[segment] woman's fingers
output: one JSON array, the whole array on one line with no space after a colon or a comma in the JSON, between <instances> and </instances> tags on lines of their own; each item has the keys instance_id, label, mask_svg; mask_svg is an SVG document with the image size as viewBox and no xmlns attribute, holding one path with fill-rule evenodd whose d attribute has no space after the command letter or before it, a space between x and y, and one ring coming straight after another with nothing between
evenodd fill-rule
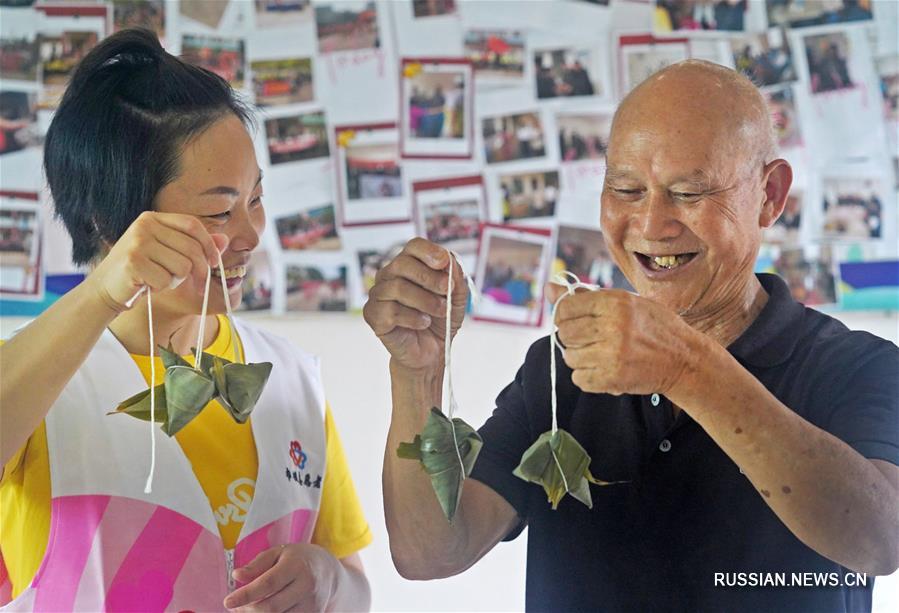
<instances>
[{"instance_id":1,"label":"woman's fingers","mask_svg":"<svg viewBox=\"0 0 899 613\"><path fill-rule=\"evenodd\" d=\"M445 297L428 291L404 278L393 278L384 281L373 287L369 294L370 301L385 302L395 302L434 317L445 317L446 303Z\"/></svg>"}]
</instances>

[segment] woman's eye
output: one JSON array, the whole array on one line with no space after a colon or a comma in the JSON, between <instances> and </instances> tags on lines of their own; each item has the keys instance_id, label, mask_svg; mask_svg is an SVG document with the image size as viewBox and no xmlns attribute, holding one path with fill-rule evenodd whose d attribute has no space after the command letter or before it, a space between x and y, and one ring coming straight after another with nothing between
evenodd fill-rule
<instances>
[{"instance_id":1,"label":"woman's eye","mask_svg":"<svg viewBox=\"0 0 899 613\"><path fill-rule=\"evenodd\" d=\"M216 221L225 221L229 219L231 214L229 210L221 213L210 215L205 216L205 218L210 219Z\"/></svg>"}]
</instances>

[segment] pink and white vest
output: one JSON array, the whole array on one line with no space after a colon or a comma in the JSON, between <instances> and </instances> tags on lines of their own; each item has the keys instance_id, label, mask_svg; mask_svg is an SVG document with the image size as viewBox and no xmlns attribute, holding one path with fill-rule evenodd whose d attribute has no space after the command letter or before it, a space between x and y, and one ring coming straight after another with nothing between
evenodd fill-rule
<instances>
[{"instance_id":1,"label":"pink and white vest","mask_svg":"<svg viewBox=\"0 0 899 613\"><path fill-rule=\"evenodd\" d=\"M51 529L45 557L31 585L0 611L223 611L223 598L235 588L229 571L250 562L262 551L281 544L310 541L319 507L325 470L324 397L317 358L300 352L285 340L235 320L248 362L272 361L274 369L250 420L259 458L255 494L235 549L225 551L211 506L177 441L157 431L157 455L152 494L143 491L150 460L150 433L148 423L123 415L106 416L120 401L146 388L146 382L122 345L107 330L46 416L51 478ZM9 583L0 587L0 603L9 601Z\"/></svg>"}]
</instances>

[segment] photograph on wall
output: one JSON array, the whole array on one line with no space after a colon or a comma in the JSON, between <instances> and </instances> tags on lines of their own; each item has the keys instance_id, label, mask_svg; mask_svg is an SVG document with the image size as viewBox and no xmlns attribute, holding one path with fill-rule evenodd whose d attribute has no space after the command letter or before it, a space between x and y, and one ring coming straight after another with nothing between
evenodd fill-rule
<instances>
[{"instance_id":1,"label":"photograph on wall","mask_svg":"<svg viewBox=\"0 0 899 613\"><path fill-rule=\"evenodd\" d=\"M265 29L270 28L284 28L296 26L303 23L311 22L313 14L312 0L255 0L255 24L257 28Z\"/></svg>"},{"instance_id":2,"label":"photograph on wall","mask_svg":"<svg viewBox=\"0 0 899 613\"><path fill-rule=\"evenodd\" d=\"M607 150L612 118L612 113L559 113L556 118L561 159L563 163L587 160L604 162Z\"/></svg>"},{"instance_id":3,"label":"photograph on wall","mask_svg":"<svg viewBox=\"0 0 899 613\"><path fill-rule=\"evenodd\" d=\"M492 30L472 29L464 33L464 55L471 60L475 75L479 84L519 84L524 77L525 65L525 43L524 32L517 30Z\"/></svg>"},{"instance_id":4,"label":"photograph on wall","mask_svg":"<svg viewBox=\"0 0 899 613\"><path fill-rule=\"evenodd\" d=\"M851 51L848 37L842 32L833 32L825 34L805 36L804 45L808 64L811 92L817 94L852 88L856 85L849 68Z\"/></svg>"},{"instance_id":5,"label":"photograph on wall","mask_svg":"<svg viewBox=\"0 0 899 613\"><path fill-rule=\"evenodd\" d=\"M489 117L482 118L482 131L485 160L487 164L499 163L523 160L546 156L546 143L543 125L539 112L527 112L514 114Z\"/></svg>"},{"instance_id":6,"label":"photograph on wall","mask_svg":"<svg viewBox=\"0 0 899 613\"><path fill-rule=\"evenodd\" d=\"M36 83L38 79L38 70L41 60L38 41L33 32L26 36L11 35L0 38L0 76L1 80L26 81L32 83Z\"/></svg>"},{"instance_id":7,"label":"photograph on wall","mask_svg":"<svg viewBox=\"0 0 899 613\"><path fill-rule=\"evenodd\" d=\"M539 49L533 53L536 95L538 99L548 99L566 97L603 95L604 89L601 80L598 54L594 49L576 48Z\"/></svg>"},{"instance_id":8,"label":"photograph on wall","mask_svg":"<svg viewBox=\"0 0 899 613\"><path fill-rule=\"evenodd\" d=\"M325 114L321 111L316 111L265 120L265 130L267 146L271 166L292 162L309 160L328 157L330 153L326 124Z\"/></svg>"},{"instance_id":9,"label":"photograph on wall","mask_svg":"<svg viewBox=\"0 0 899 613\"><path fill-rule=\"evenodd\" d=\"M789 194L782 214L771 227L764 230L763 239L766 243L788 246L798 246L800 242L800 232L804 199L804 193L800 190L793 189Z\"/></svg>"},{"instance_id":10,"label":"photograph on wall","mask_svg":"<svg viewBox=\"0 0 899 613\"><path fill-rule=\"evenodd\" d=\"M566 225L560 225L557 231L556 252L551 273L556 274L567 271L576 275L581 282L592 284L605 289L614 288L635 291L612 258L600 229Z\"/></svg>"},{"instance_id":11,"label":"photograph on wall","mask_svg":"<svg viewBox=\"0 0 899 613\"><path fill-rule=\"evenodd\" d=\"M251 61L250 66L256 104L261 107L278 106L308 102L314 99L312 58L289 58Z\"/></svg>"},{"instance_id":12,"label":"photograph on wall","mask_svg":"<svg viewBox=\"0 0 899 613\"><path fill-rule=\"evenodd\" d=\"M899 149L899 114L899 56L883 56L876 59L876 66L878 74L883 107L883 116L888 134L890 150L896 154Z\"/></svg>"},{"instance_id":13,"label":"photograph on wall","mask_svg":"<svg viewBox=\"0 0 899 613\"><path fill-rule=\"evenodd\" d=\"M871 0L766 0L769 26L789 26L794 28L855 22L872 20Z\"/></svg>"},{"instance_id":14,"label":"photograph on wall","mask_svg":"<svg viewBox=\"0 0 899 613\"><path fill-rule=\"evenodd\" d=\"M521 219L551 217L555 215L556 206L560 191L559 171L533 171L499 175L503 222L508 222Z\"/></svg>"},{"instance_id":15,"label":"photograph on wall","mask_svg":"<svg viewBox=\"0 0 899 613\"><path fill-rule=\"evenodd\" d=\"M773 262L773 271L787 283L794 299L807 306L816 306L836 303L836 293L832 252L829 244L802 248L782 249Z\"/></svg>"},{"instance_id":16,"label":"photograph on wall","mask_svg":"<svg viewBox=\"0 0 899 613\"><path fill-rule=\"evenodd\" d=\"M391 242L382 247L365 247L357 250L355 260L358 265L358 270L360 277L360 287L354 300L354 306L358 308L362 307L367 299L369 290L374 286L377 273L390 263L405 247L406 239L401 241Z\"/></svg>"},{"instance_id":17,"label":"photograph on wall","mask_svg":"<svg viewBox=\"0 0 899 613\"><path fill-rule=\"evenodd\" d=\"M649 35L626 35L619 38L619 98L623 98L631 89L662 68L686 59L690 58L689 43L687 39L662 39L653 37Z\"/></svg>"},{"instance_id":18,"label":"photograph on wall","mask_svg":"<svg viewBox=\"0 0 899 613\"><path fill-rule=\"evenodd\" d=\"M472 308L473 319L532 326L539 326L542 320L543 306L543 290L552 256L552 235L550 230L527 228L506 225L484 224L481 230L481 240L479 244L475 280L480 299Z\"/></svg>"},{"instance_id":19,"label":"photograph on wall","mask_svg":"<svg viewBox=\"0 0 899 613\"><path fill-rule=\"evenodd\" d=\"M286 264L286 312L346 311L348 303L347 276L347 265L314 262L316 263Z\"/></svg>"},{"instance_id":20,"label":"photograph on wall","mask_svg":"<svg viewBox=\"0 0 899 613\"><path fill-rule=\"evenodd\" d=\"M41 263L41 239L40 210L37 194L32 194L27 198L5 195L0 191L0 298L6 298L36 300L42 298L43 290Z\"/></svg>"},{"instance_id":21,"label":"photograph on wall","mask_svg":"<svg viewBox=\"0 0 899 613\"><path fill-rule=\"evenodd\" d=\"M412 0L413 15L416 18L430 17L456 14L457 10L456 0Z\"/></svg>"},{"instance_id":22,"label":"photograph on wall","mask_svg":"<svg viewBox=\"0 0 899 613\"><path fill-rule=\"evenodd\" d=\"M281 247L284 251L299 250L340 250L341 244L337 231L335 215L335 208L333 203L314 207L294 213L273 218Z\"/></svg>"},{"instance_id":23,"label":"photograph on wall","mask_svg":"<svg viewBox=\"0 0 899 613\"><path fill-rule=\"evenodd\" d=\"M839 262L840 279L837 287L840 309L855 310L899 310L899 259L873 261Z\"/></svg>"},{"instance_id":24,"label":"photograph on wall","mask_svg":"<svg viewBox=\"0 0 899 613\"><path fill-rule=\"evenodd\" d=\"M256 250L251 255L247 267L247 271L241 285L242 301L238 310L253 311L270 310L272 306L273 274L270 258L265 250Z\"/></svg>"},{"instance_id":25,"label":"photograph on wall","mask_svg":"<svg viewBox=\"0 0 899 613\"><path fill-rule=\"evenodd\" d=\"M214 30L218 29L223 17L229 6L230 0L218 0L214 1L206 0L179 0L179 11L182 16L198 22Z\"/></svg>"},{"instance_id":26,"label":"photograph on wall","mask_svg":"<svg viewBox=\"0 0 899 613\"><path fill-rule=\"evenodd\" d=\"M401 136L400 147L404 158L469 159L473 156L473 69L470 61L457 59L419 59L404 58L402 62L401 95Z\"/></svg>"},{"instance_id":27,"label":"photograph on wall","mask_svg":"<svg viewBox=\"0 0 899 613\"><path fill-rule=\"evenodd\" d=\"M416 182L412 186L413 192L415 225L418 235L462 255L474 254L477 250L481 223L486 220L486 200L482 177L476 176Z\"/></svg>"},{"instance_id":28,"label":"photograph on wall","mask_svg":"<svg viewBox=\"0 0 899 613\"><path fill-rule=\"evenodd\" d=\"M822 179L822 208L823 212L821 232L821 237L827 239L870 239L881 238L883 213L882 186L879 179L869 177L827 176Z\"/></svg>"},{"instance_id":29,"label":"photograph on wall","mask_svg":"<svg viewBox=\"0 0 899 613\"><path fill-rule=\"evenodd\" d=\"M325 54L334 52L376 49L381 47L376 4L373 0L338 0L340 1L317 2L314 5L319 52Z\"/></svg>"},{"instance_id":30,"label":"photograph on wall","mask_svg":"<svg viewBox=\"0 0 899 613\"><path fill-rule=\"evenodd\" d=\"M802 146L803 142L794 93L791 84L766 90L763 94L766 100L778 140L779 148L786 149Z\"/></svg>"},{"instance_id":31,"label":"photograph on wall","mask_svg":"<svg viewBox=\"0 0 899 613\"><path fill-rule=\"evenodd\" d=\"M350 226L403 221L410 220L409 200L405 193L399 147L399 130L395 123L341 126L335 127L335 140L337 144L337 185L340 221L342 226Z\"/></svg>"},{"instance_id":32,"label":"photograph on wall","mask_svg":"<svg viewBox=\"0 0 899 613\"><path fill-rule=\"evenodd\" d=\"M114 31L118 31L126 28L141 27L152 30L161 39L165 39L165 0L112 0Z\"/></svg>"},{"instance_id":33,"label":"photograph on wall","mask_svg":"<svg viewBox=\"0 0 899 613\"><path fill-rule=\"evenodd\" d=\"M37 124L37 92L0 90L0 155L17 152L32 147L38 147L42 145L43 139Z\"/></svg>"},{"instance_id":34,"label":"photograph on wall","mask_svg":"<svg viewBox=\"0 0 899 613\"><path fill-rule=\"evenodd\" d=\"M64 92L72 73L79 62L99 41L98 31L66 31L57 35L47 34L39 35L38 39L43 87L39 101L39 107L43 109L54 109L58 104Z\"/></svg>"},{"instance_id":35,"label":"photograph on wall","mask_svg":"<svg viewBox=\"0 0 899 613\"><path fill-rule=\"evenodd\" d=\"M244 41L238 38L227 38L194 34L184 34L182 38L181 56L184 61L199 66L216 74L230 83L232 87L239 89L244 86L245 60Z\"/></svg>"},{"instance_id":36,"label":"photograph on wall","mask_svg":"<svg viewBox=\"0 0 899 613\"><path fill-rule=\"evenodd\" d=\"M747 6L747 0L653 0L655 32L662 34L686 31L713 31L736 32L744 31Z\"/></svg>"},{"instance_id":37,"label":"photograph on wall","mask_svg":"<svg viewBox=\"0 0 899 613\"><path fill-rule=\"evenodd\" d=\"M763 87L795 81L797 76L786 31L782 28L771 30L767 33L730 39L730 45L733 55L734 67L751 79L756 86Z\"/></svg>"}]
</instances>

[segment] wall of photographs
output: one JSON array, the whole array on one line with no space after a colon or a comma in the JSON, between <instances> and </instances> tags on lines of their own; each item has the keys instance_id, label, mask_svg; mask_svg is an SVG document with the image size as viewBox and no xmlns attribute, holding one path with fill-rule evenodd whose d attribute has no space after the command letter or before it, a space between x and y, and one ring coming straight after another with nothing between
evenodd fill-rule
<instances>
[{"instance_id":1,"label":"wall of photographs","mask_svg":"<svg viewBox=\"0 0 899 613\"><path fill-rule=\"evenodd\" d=\"M141 25L157 31L167 49L224 77L258 107L257 155L262 168L269 225L246 279L243 308L280 314L298 311L351 311L361 308L377 271L411 236L424 236L459 253L483 296L472 316L489 321L539 326L543 314L542 282L564 268L604 287L628 287L605 248L597 221L610 123L617 102L637 83L662 66L687 58L703 58L745 71L762 87L776 122L782 153L794 166L796 179L786 213L768 235L757 268L781 273L804 303L852 308L899 308L899 254L897 250L897 135L899 131L899 56L896 37L899 3L889 0L676 0L560 0L556 1L364 0L114 0L110 2L0 0L0 257L0 303L4 315L36 314L81 277L70 265L67 236L52 219L41 173L41 143L57 101L79 59L103 37L126 26Z\"/></svg>"}]
</instances>

